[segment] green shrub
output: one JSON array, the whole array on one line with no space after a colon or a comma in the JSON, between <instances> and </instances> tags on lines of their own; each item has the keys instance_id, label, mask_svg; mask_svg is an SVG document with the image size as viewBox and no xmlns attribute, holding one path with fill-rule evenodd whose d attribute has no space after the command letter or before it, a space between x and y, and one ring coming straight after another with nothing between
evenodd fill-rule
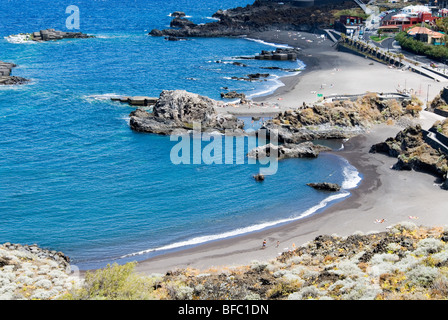
<instances>
[{"instance_id":1,"label":"green shrub","mask_svg":"<svg viewBox=\"0 0 448 320\"><path fill-rule=\"evenodd\" d=\"M408 51L413 52L417 54L424 55L437 60L441 60L447 58L448 58L448 48L444 46L440 45L437 46L428 44L414 39L408 36L406 32L402 31L402 32L398 33L395 38L399 43L402 48Z\"/></svg>"},{"instance_id":2,"label":"green shrub","mask_svg":"<svg viewBox=\"0 0 448 320\"><path fill-rule=\"evenodd\" d=\"M70 293L61 298L63 299L84 300L137 300L152 299L154 290L155 278L141 276L134 272L136 263L128 263L124 265L119 265L115 263L113 265L109 265L103 269L92 272L87 272L85 276L85 282L83 286L74 290Z\"/></svg>"}]
</instances>

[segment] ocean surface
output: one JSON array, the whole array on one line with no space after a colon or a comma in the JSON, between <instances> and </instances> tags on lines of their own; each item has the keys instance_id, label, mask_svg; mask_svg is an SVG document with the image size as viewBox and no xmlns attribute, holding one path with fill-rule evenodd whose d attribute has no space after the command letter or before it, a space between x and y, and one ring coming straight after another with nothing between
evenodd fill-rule
<instances>
[{"instance_id":1,"label":"ocean surface","mask_svg":"<svg viewBox=\"0 0 448 320\"><path fill-rule=\"evenodd\" d=\"M318 159L292 159L280 161L277 173L267 177L263 183L256 183L252 176L258 172L262 164L172 164L169 151L178 143L165 136L136 133L129 129L128 117L133 107L109 100L113 95L137 95L158 96L162 90L183 89L219 100L223 87L245 93L250 97L266 95L282 85L278 78L292 74L284 71L263 69L262 67L307 68L303 63L243 60L238 57L252 56L263 50L273 50L278 45L243 39L212 38L173 42L146 35L152 28L169 28L171 11L184 11L194 23L208 23L215 11L253 3L248 0L181 1L177 0L83 0L79 1L1 0L0 5L0 60L16 63L13 75L31 79L31 83L23 86L0 86L0 242L30 244L65 252L80 269L98 268L114 262L140 260L169 251L237 235L289 222L318 212L328 205L349 196L349 190L357 185L361 179L357 171L344 158L331 154L322 154ZM41 43L26 43L4 38L10 35L50 28L67 31L78 31L66 29L66 9L71 4L80 8L80 31L97 36L91 39L78 39ZM311 189L305 183L323 181L343 184L344 191L329 194ZM232 80L231 76L243 77L251 73L271 73L267 81L253 82ZM234 149L246 153L251 138L235 138ZM256 129L261 123L245 117L246 127ZM329 145L337 150L342 145L336 140ZM247 67L235 66L234 61L245 63ZM242 151L238 139L246 149Z\"/></svg>"}]
</instances>

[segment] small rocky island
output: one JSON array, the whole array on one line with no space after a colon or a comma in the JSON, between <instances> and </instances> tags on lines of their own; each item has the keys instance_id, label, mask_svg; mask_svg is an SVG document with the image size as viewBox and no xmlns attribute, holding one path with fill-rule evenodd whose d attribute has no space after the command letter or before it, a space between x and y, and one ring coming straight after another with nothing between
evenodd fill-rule
<instances>
[{"instance_id":1,"label":"small rocky island","mask_svg":"<svg viewBox=\"0 0 448 320\"><path fill-rule=\"evenodd\" d=\"M53 29L45 29L47 30L42 30L30 33L22 33L18 35L12 35L8 37L21 37L25 41L34 41L38 42L47 41L51 41L65 39L94 38L94 36L85 34L81 32L68 32L60 31Z\"/></svg>"},{"instance_id":2,"label":"small rocky island","mask_svg":"<svg viewBox=\"0 0 448 320\"><path fill-rule=\"evenodd\" d=\"M207 97L181 90L163 90L154 106L152 113L140 108L130 113L130 126L133 131L169 135L173 133L180 134L185 134L192 130L194 123L200 123L202 132L212 132L217 131L221 133L240 135L244 133L244 122L233 115L225 114L218 114L215 108L218 106L218 102Z\"/></svg>"},{"instance_id":3,"label":"small rocky island","mask_svg":"<svg viewBox=\"0 0 448 320\"><path fill-rule=\"evenodd\" d=\"M29 82L29 80L24 78L15 76L11 76L12 70L12 69L16 67L16 65L12 63L11 63L0 61L0 85L19 85L24 84Z\"/></svg>"}]
</instances>

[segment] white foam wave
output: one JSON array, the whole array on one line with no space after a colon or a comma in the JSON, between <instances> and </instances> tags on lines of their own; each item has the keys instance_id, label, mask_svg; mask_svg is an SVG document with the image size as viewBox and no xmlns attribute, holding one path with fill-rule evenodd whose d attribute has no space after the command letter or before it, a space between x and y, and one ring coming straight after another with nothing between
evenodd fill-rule
<instances>
[{"instance_id":1,"label":"white foam wave","mask_svg":"<svg viewBox=\"0 0 448 320\"><path fill-rule=\"evenodd\" d=\"M351 194L347 192L343 192L331 196L323 200L318 204L309 209L297 216L279 220L259 224L219 234L196 237L188 240L182 241L159 247L145 250L121 256L119 259L122 259L145 254L159 251L163 251L181 248L182 247L196 245L212 241L219 240L253 232L278 225L295 221L302 219L315 213L319 210L327 206L330 202L347 197Z\"/></svg>"},{"instance_id":2,"label":"white foam wave","mask_svg":"<svg viewBox=\"0 0 448 320\"><path fill-rule=\"evenodd\" d=\"M245 38L247 40L252 41L266 45L271 46L278 48L292 48L291 46L284 44L279 44L267 42L259 39Z\"/></svg>"},{"instance_id":3,"label":"white foam wave","mask_svg":"<svg viewBox=\"0 0 448 320\"><path fill-rule=\"evenodd\" d=\"M16 35L12 35L5 37L4 37L9 43L20 44L27 43L31 44L32 43L36 43L36 42L31 40L30 35L31 34L20 34Z\"/></svg>"},{"instance_id":4,"label":"white foam wave","mask_svg":"<svg viewBox=\"0 0 448 320\"><path fill-rule=\"evenodd\" d=\"M122 96L114 93L107 93L109 94L105 94L93 95L85 96L84 98L89 101L93 101L95 100L100 101L111 100L111 98L118 98Z\"/></svg>"},{"instance_id":5,"label":"white foam wave","mask_svg":"<svg viewBox=\"0 0 448 320\"><path fill-rule=\"evenodd\" d=\"M254 99L252 98L268 95L273 93L279 88L285 86L285 84L281 81L279 76L274 75L268 79L268 81L273 83L269 88L255 92L246 96L250 99Z\"/></svg>"},{"instance_id":6,"label":"white foam wave","mask_svg":"<svg viewBox=\"0 0 448 320\"><path fill-rule=\"evenodd\" d=\"M351 165L348 161L344 159L346 161L347 165L344 167L343 172L344 180L342 184L342 188L346 190L352 189L357 187L361 181L363 179L362 178L356 168Z\"/></svg>"}]
</instances>

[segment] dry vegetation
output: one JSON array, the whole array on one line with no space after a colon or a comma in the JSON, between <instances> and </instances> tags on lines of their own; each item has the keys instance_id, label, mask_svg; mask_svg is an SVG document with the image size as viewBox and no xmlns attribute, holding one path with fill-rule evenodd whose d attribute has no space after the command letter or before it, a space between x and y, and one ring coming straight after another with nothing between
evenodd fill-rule
<instances>
[{"instance_id":1,"label":"dry vegetation","mask_svg":"<svg viewBox=\"0 0 448 320\"><path fill-rule=\"evenodd\" d=\"M394 300L410 299L427 300L435 300L446 299L448 294L448 231L441 227L419 227L409 221L389 227L387 232L365 234L358 233L345 237L322 235L293 251L285 252L276 259L266 262L254 261L251 265L235 268L224 268L201 271L192 269L182 269L169 272L165 274L138 275L133 271L135 264L131 263L123 266L113 265L86 275L84 286L63 297L67 299L152 299L219 300L223 299L276 300L280 299L355 300L359 299Z\"/></svg>"},{"instance_id":2,"label":"dry vegetation","mask_svg":"<svg viewBox=\"0 0 448 320\"><path fill-rule=\"evenodd\" d=\"M442 121L438 121L434 124L435 130L436 128L437 132L444 134L446 136L448 136L448 119L446 119ZM446 106L446 111L448 111L448 106Z\"/></svg>"}]
</instances>

